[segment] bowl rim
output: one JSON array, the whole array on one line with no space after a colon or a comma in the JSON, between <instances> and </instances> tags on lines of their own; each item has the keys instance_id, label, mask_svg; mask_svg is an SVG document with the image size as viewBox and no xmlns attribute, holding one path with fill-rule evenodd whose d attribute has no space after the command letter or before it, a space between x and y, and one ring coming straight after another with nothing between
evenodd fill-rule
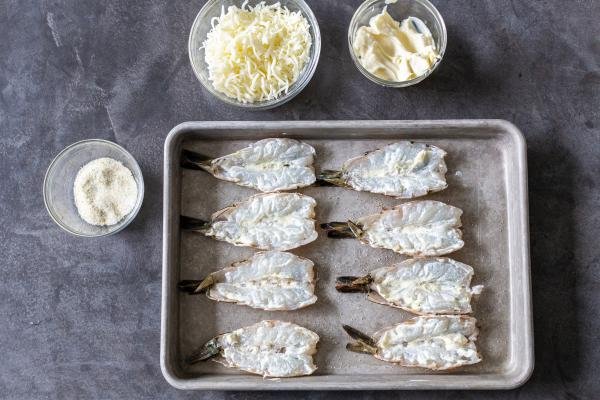
<instances>
[{"instance_id":1,"label":"bowl rim","mask_svg":"<svg viewBox=\"0 0 600 400\"><path fill-rule=\"evenodd\" d=\"M393 2L388 1L387 6L393 6L399 2L410 2L419 3L429 10L440 25L441 29L439 57L429 70L423 74L412 79L400 82L384 80L374 75L364 68L354 53L353 48L354 34L355 28L358 29L357 24L358 19L367 9L376 3L387 2L384 0L366 0L360 5L354 13L350 22L348 30L348 50L353 61L358 70L367 78L373 82L382 86L388 87L399 88L411 86L416 84L422 81L434 72L441 63L445 53L447 45L447 30L444 19L438 9L428 0L397 0Z\"/></svg>"},{"instance_id":2,"label":"bowl rim","mask_svg":"<svg viewBox=\"0 0 600 400\"><path fill-rule=\"evenodd\" d=\"M321 50L321 37L319 23L314 13L308 4L303 0L288 0L297 4L306 18L314 34L310 36L314 38L312 44L314 51L313 57L310 57L303 71L294 84L295 88L277 98L257 103L243 103L229 97L215 90L211 83L204 80L199 69L192 59L192 51L194 47L192 43L195 31L208 9L216 4L220 3L224 0L208 0L202 7L197 14L192 25L188 38L188 58L195 76L204 88L216 98L227 104L247 110L254 111L267 110L277 107L286 103L299 94L308 84L311 80L315 72L319 62ZM259 2L265 0L256 0Z\"/></svg>"},{"instance_id":3,"label":"bowl rim","mask_svg":"<svg viewBox=\"0 0 600 400\"><path fill-rule=\"evenodd\" d=\"M63 149L53 158L45 172L42 189L44 204L47 211L53 221L61 228L65 231L73 235L80 237L88 237L88 238L109 236L117 233L121 231L130 224L139 212L143 203L145 192L145 185L143 175L140 167L137 161L130 152L120 145L111 141L103 139L85 139L72 143ZM74 231L61 221L52 211L49 205L47 189L49 184L48 180L50 171L55 167L56 162L66 155L64 154L74 148L86 143L98 143L112 146L122 153L131 160L135 170L135 173L139 175L140 183L138 187L138 194L134 208L126 217L112 226L117 228L98 234L87 234Z\"/></svg>"}]
</instances>

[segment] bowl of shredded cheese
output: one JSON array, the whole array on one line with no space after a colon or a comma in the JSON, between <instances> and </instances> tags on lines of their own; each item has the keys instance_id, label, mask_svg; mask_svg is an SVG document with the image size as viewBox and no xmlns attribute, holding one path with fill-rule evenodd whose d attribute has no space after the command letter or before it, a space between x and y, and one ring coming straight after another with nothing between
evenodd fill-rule
<instances>
[{"instance_id":1,"label":"bowl of shredded cheese","mask_svg":"<svg viewBox=\"0 0 600 400\"><path fill-rule=\"evenodd\" d=\"M209 0L198 13L191 29L188 45L190 61L195 74L203 86L217 98L229 104L249 109L260 110L272 108L287 102L303 90L314 74L320 54L321 40L317 20L308 5L302 0L259 1Z\"/></svg>"},{"instance_id":2,"label":"bowl of shredded cheese","mask_svg":"<svg viewBox=\"0 0 600 400\"><path fill-rule=\"evenodd\" d=\"M144 195L144 183L141 170L133 156L122 147L112 142L100 139L91 139L74 143L63 150L51 162L44 179L43 190L44 202L51 217L62 229L76 236L91 237L107 236L121 231L134 219L141 207Z\"/></svg>"}]
</instances>

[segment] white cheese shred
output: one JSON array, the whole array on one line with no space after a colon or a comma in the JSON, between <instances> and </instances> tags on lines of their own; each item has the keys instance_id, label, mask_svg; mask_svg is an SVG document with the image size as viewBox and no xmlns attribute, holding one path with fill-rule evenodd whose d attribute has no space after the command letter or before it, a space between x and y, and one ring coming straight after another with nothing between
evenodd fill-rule
<instances>
[{"instance_id":1,"label":"white cheese shred","mask_svg":"<svg viewBox=\"0 0 600 400\"><path fill-rule=\"evenodd\" d=\"M274 99L287 92L297 79L308 61L312 42L308 22L301 12L292 12L278 3L267 5L263 1L253 7L244 2L241 8L231 6L212 21L212 28L202 46L205 52L205 60L208 66L210 80L216 90L243 103L252 103Z\"/></svg>"}]
</instances>

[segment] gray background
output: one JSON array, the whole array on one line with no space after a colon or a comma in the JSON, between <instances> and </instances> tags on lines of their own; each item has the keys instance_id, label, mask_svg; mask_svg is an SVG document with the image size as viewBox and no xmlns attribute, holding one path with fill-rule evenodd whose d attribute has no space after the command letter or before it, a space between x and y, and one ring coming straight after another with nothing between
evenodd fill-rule
<instances>
[{"instance_id":1,"label":"gray background","mask_svg":"<svg viewBox=\"0 0 600 400\"><path fill-rule=\"evenodd\" d=\"M599 259L600 80L600 1L435 1L447 23L449 45L443 64L435 74L416 87L400 90L385 89L368 82L354 67L347 52L346 28L359 1L311 0L310 4L320 23L323 39L322 58L312 82L296 99L275 110L257 113L244 112L219 103L202 91L189 66L186 47L188 30L203 1L0 0L0 146L2 177L0 193L0 350L0 398L304 398L308 394L183 393L168 386L159 369L161 235L162 145L167 132L184 120L227 120L507 118L521 128L528 141L536 358L534 377L522 388L507 392L365 393L355 397L444 399L495 398L597 398L600 391L597 369L600 362ZM147 193L141 213L131 226L118 236L90 241L69 236L54 225L44 209L41 193L42 177L52 157L71 142L94 137L112 140L130 149L144 171ZM310 398L346 398L351 394L311 393Z\"/></svg>"}]
</instances>

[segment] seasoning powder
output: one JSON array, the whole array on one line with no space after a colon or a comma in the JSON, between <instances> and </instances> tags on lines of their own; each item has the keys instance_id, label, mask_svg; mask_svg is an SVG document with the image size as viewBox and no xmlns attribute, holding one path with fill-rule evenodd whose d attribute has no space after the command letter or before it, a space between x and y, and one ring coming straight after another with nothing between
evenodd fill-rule
<instances>
[{"instance_id":1,"label":"seasoning powder","mask_svg":"<svg viewBox=\"0 0 600 400\"><path fill-rule=\"evenodd\" d=\"M75 203L79 214L83 220L92 225L104 226L113 225L117 223L133 210L136 202L138 191L136 182L130 170L120 162L111 158L100 158L90 162L81 168L77 174L74 184L74 193Z\"/></svg>"}]
</instances>

